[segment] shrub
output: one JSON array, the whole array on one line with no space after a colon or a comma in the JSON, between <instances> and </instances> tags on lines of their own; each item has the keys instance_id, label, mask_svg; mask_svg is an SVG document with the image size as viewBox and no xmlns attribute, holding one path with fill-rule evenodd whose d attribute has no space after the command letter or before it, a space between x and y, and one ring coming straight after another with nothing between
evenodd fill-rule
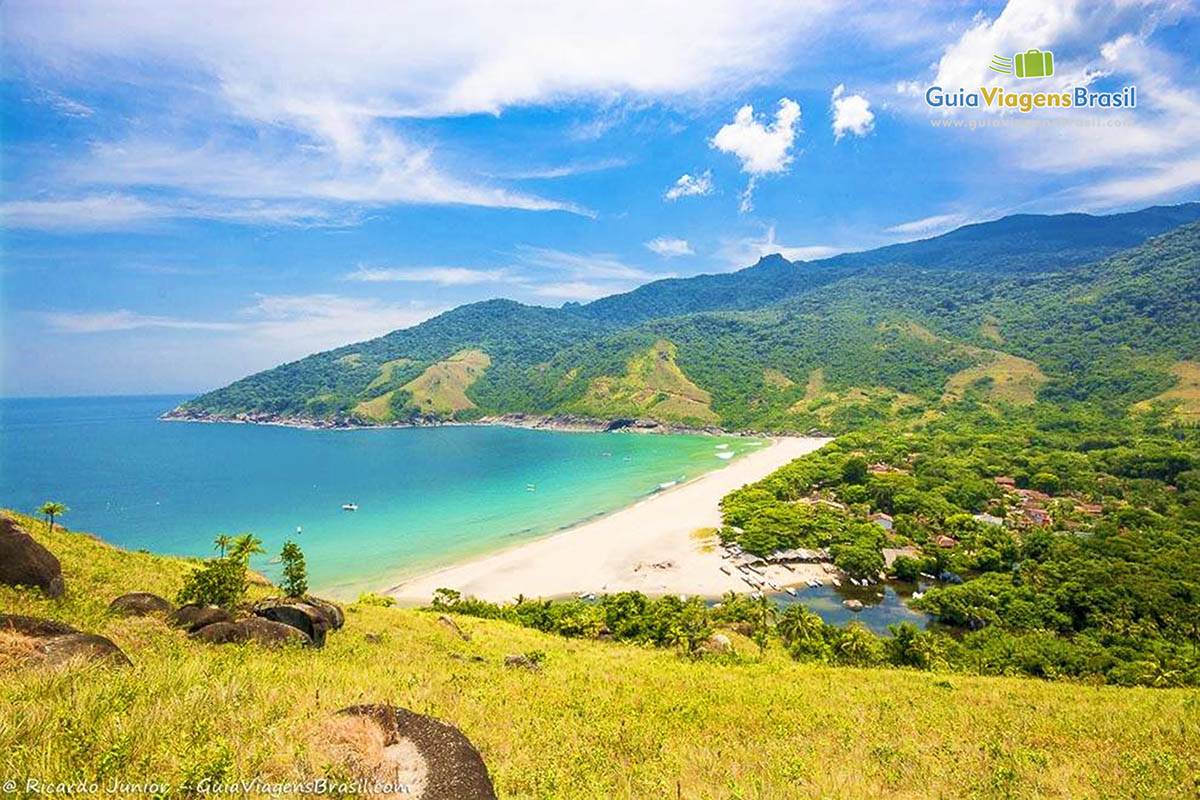
<instances>
[{"instance_id":1,"label":"shrub","mask_svg":"<svg viewBox=\"0 0 1200 800\"><path fill-rule=\"evenodd\" d=\"M302 597L307 593L308 589L305 558L299 546L291 541L285 541L280 556L283 568L284 583L283 587L288 597Z\"/></svg>"},{"instance_id":2,"label":"shrub","mask_svg":"<svg viewBox=\"0 0 1200 800\"><path fill-rule=\"evenodd\" d=\"M236 607L244 597L248 587L245 562L241 558L227 557L209 560L192 572L185 580L184 585L176 598L180 604L194 603L204 605L215 605L228 609Z\"/></svg>"}]
</instances>

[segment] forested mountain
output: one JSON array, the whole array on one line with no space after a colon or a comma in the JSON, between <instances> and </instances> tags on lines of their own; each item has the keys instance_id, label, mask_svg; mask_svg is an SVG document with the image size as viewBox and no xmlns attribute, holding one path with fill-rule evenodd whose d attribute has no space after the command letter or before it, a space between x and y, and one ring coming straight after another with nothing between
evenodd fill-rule
<instances>
[{"instance_id":1,"label":"forested mountain","mask_svg":"<svg viewBox=\"0 0 1200 800\"><path fill-rule=\"evenodd\" d=\"M422 419L472 419L505 412L564 413L601 419L639 417L674 423L748 429L842 431L877 419L923 417L970 395L993 405L1028 405L1039 398L1107 404L1118 410L1171 402L1194 414L1195 393L1187 389L1200 346L1200 203L1108 216L1020 216L969 226L935 238L812 262L791 262L773 255L740 272L656 282L626 294L552 310L499 299L463 306L410 329L318 354L246 378L187 403L178 413L184 416L264 415L271 418L384 423Z\"/></svg>"}]
</instances>

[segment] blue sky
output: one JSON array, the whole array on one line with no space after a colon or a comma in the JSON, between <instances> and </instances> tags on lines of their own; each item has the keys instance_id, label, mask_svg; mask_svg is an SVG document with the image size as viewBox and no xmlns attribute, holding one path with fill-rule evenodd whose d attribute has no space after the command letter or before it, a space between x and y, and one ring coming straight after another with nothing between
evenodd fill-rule
<instances>
[{"instance_id":1,"label":"blue sky","mask_svg":"<svg viewBox=\"0 0 1200 800\"><path fill-rule=\"evenodd\" d=\"M1195 199L1200 179L1199 23L1192 2L1072 2L946 3L907 9L896 4L784 3L257 3L11 3L2 5L3 127L0 395L195 392L312 352L406 327L461 303L499 296L553 306L621 291L660 277L737 269L772 251L802 260L939 233L962 224L1015 212L1114 211ZM1040 119L1101 118L1105 127L935 129L923 93L929 86L1057 91L1075 85L1111 90L1137 85L1138 109L1097 112L1041 111ZM990 58L1034 47L1055 52L1055 77L1022 81L987 71ZM968 108L948 118L985 120L1020 116Z\"/></svg>"}]
</instances>

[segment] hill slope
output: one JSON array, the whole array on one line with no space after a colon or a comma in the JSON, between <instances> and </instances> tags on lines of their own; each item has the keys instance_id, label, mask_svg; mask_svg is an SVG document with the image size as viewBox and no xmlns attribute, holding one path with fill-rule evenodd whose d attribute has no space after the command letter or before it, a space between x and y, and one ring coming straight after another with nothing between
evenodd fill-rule
<instances>
[{"instance_id":1,"label":"hill slope","mask_svg":"<svg viewBox=\"0 0 1200 800\"><path fill-rule=\"evenodd\" d=\"M1191 797L1200 779L1196 691L1101 688L1028 680L810 666L793 662L772 649L761 659L751 643L732 634L742 655L694 662L660 650L550 636L499 622L460 619L472 640L465 643L427 612L358 606L322 650L264 650L252 645L203 646L156 618L117 618L104 610L111 597L138 589L173 595L189 566L182 560L119 551L82 534L46 530L42 522L17 516L21 524L61 558L68 589L59 601L0 586L0 606L5 612L46 616L113 638L133 660L132 668L77 666L51 672L0 666L0 774L51 780L158 780L174 786L198 778L296 780L337 769L319 759L315 739L335 710L355 703L388 701L457 724L483 754L501 797L731 797L1032 796ZM546 656L541 672L504 668L504 655L537 650Z\"/></svg>"},{"instance_id":2,"label":"hill slope","mask_svg":"<svg viewBox=\"0 0 1200 800\"><path fill-rule=\"evenodd\" d=\"M662 282L588 305L549 309L498 300L466 305L410 329L316 355L244 379L185 404L178 416L266 415L270 419L374 423L450 417L465 420L509 412L650 417L665 422L742 428L847 430L872 419L923 415L961 397L966 384L994 387L992 402L1029 403L1036 397L1107 402L1122 410L1172 389L1174 364L1200 351L1200 223L1190 222L1142 244L1142 236L1200 215L1200 203L1112 216L1016 217L970 226L927 240L798 265L774 255L741 272ZM635 374L650 351L668 352L674 378L659 370L649 383ZM806 391L819 369L823 391L817 398ZM477 351L469 372L454 360ZM684 403L674 387L689 385Z\"/></svg>"}]
</instances>

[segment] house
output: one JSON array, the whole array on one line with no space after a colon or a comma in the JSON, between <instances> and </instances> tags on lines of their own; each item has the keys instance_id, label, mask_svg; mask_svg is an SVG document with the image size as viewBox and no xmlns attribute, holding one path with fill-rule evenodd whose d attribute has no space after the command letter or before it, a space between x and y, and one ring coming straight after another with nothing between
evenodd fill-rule
<instances>
[{"instance_id":1,"label":"house","mask_svg":"<svg viewBox=\"0 0 1200 800\"><path fill-rule=\"evenodd\" d=\"M1091 503L1079 503L1076 508L1082 513L1094 516L1098 516L1102 514L1103 508L1101 504Z\"/></svg>"},{"instance_id":2,"label":"house","mask_svg":"<svg viewBox=\"0 0 1200 800\"><path fill-rule=\"evenodd\" d=\"M1044 503L1052 499L1050 495L1044 493L1036 490L1028 489L1018 489L1017 493L1024 499L1025 503Z\"/></svg>"},{"instance_id":3,"label":"house","mask_svg":"<svg viewBox=\"0 0 1200 800\"><path fill-rule=\"evenodd\" d=\"M1023 510L1023 515L1026 520L1033 525L1044 526L1050 525L1052 520L1049 513L1044 509L1036 507L1028 507Z\"/></svg>"},{"instance_id":4,"label":"house","mask_svg":"<svg viewBox=\"0 0 1200 800\"><path fill-rule=\"evenodd\" d=\"M893 531L893 518L889 515L885 513L876 513L868 516L868 520L876 524L885 530L889 531Z\"/></svg>"},{"instance_id":5,"label":"house","mask_svg":"<svg viewBox=\"0 0 1200 800\"><path fill-rule=\"evenodd\" d=\"M956 539L952 537L944 535L940 535L935 538L934 542L938 547L945 548L954 548L958 543Z\"/></svg>"},{"instance_id":6,"label":"house","mask_svg":"<svg viewBox=\"0 0 1200 800\"><path fill-rule=\"evenodd\" d=\"M994 478L994 482L999 486L1007 490L1015 490L1016 487L1014 478L1007 476L998 476Z\"/></svg>"},{"instance_id":7,"label":"house","mask_svg":"<svg viewBox=\"0 0 1200 800\"><path fill-rule=\"evenodd\" d=\"M974 519L984 524L996 526L1002 526L1004 522L1003 518L987 513L978 513L973 515Z\"/></svg>"}]
</instances>

